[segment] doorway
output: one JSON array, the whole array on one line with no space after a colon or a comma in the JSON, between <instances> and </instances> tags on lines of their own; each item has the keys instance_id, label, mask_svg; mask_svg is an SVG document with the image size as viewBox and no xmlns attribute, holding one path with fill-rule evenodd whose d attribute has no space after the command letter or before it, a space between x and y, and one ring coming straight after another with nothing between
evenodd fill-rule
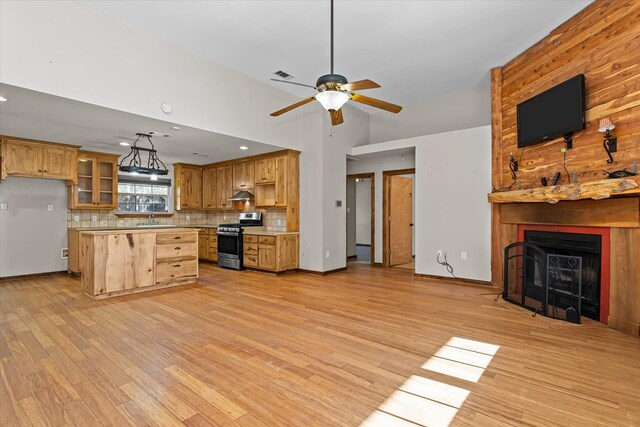
<instances>
[{"instance_id":1,"label":"doorway","mask_svg":"<svg viewBox=\"0 0 640 427\"><path fill-rule=\"evenodd\" d=\"M415 168L398 170L384 171L383 175L383 265L389 267L399 267L414 270L415 266L414 258L415 250L414 216L415 206L414 194L415 182Z\"/></svg>"},{"instance_id":2,"label":"doorway","mask_svg":"<svg viewBox=\"0 0 640 427\"><path fill-rule=\"evenodd\" d=\"M364 264L375 264L374 253L375 255L375 173L362 173L362 174L347 175L347 252L347 261Z\"/></svg>"}]
</instances>

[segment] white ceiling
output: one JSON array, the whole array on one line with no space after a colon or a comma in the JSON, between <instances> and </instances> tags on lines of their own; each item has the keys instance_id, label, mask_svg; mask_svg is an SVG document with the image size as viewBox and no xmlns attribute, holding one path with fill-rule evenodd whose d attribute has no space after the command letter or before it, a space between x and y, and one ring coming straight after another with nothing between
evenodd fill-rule
<instances>
[{"instance_id":1,"label":"white ceiling","mask_svg":"<svg viewBox=\"0 0 640 427\"><path fill-rule=\"evenodd\" d=\"M124 155L130 151L129 147L118 145L120 141L132 142L138 132L156 131L172 135L166 138L158 137L152 139L161 160L167 164L177 162L204 164L275 151L283 148L259 143L136 115L0 83L0 93L9 100L0 104L0 135L13 136L79 145L84 149L116 153ZM241 145L247 146L249 150L239 150ZM171 129L177 125L181 130ZM143 146L148 147L146 141Z\"/></svg>"},{"instance_id":2,"label":"white ceiling","mask_svg":"<svg viewBox=\"0 0 640 427\"><path fill-rule=\"evenodd\" d=\"M381 84L383 88L367 91L367 95L403 105L417 103L439 95L463 91L489 85L489 68L502 65L545 36L553 29L591 2L584 0L511 0L369 1L335 0L335 72L344 75L351 81L369 78ZM313 95L315 90L268 81L276 70L283 70L295 76L294 81L314 85L318 77L329 72L329 0L283 1L254 0L250 1L109 1L85 1L91 6L107 13L126 23L184 47L202 56L302 97Z\"/></svg>"}]
</instances>

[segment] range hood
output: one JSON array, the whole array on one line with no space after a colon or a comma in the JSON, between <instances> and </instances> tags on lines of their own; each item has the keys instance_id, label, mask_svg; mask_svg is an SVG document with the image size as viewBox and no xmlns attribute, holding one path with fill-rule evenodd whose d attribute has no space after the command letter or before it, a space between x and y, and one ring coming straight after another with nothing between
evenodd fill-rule
<instances>
[{"instance_id":1,"label":"range hood","mask_svg":"<svg viewBox=\"0 0 640 427\"><path fill-rule=\"evenodd\" d=\"M242 190L233 195L229 200L234 201L249 201L254 199L255 197L252 193L248 191Z\"/></svg>"}]
</instances>

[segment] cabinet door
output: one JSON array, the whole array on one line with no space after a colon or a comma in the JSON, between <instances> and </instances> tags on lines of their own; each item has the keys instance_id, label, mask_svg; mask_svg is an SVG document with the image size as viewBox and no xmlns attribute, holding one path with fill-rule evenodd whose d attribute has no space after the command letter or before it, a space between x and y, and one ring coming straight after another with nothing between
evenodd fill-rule
<instances>
[{"instance_id":1,"label":"cabinet door","mask_svg":"<svg viewBox=\"0 0 640 427\"><path fill-rule=\"evenodd\" d=\"M5 173L9 175L32 176L42 176L42 147L38 145L19 142L5 141L6 147L5 155L7 159L3 159L5 166Z\"/></svg>"},{"instance_id":2,"label":"cabinet door","mask_svg":"<svg viewBox=\"0 0 640 427\"><path fill-rule=\"evenodd\" d=\"M209 259L210 257L210 244L209 237L200 235L199 237L198 244L198 257L202 259Z\"/></svg>"},{"instance_id":3,"label":"cabinet door","mask_svg":"<svg viewBox=\"0 0 640 427\"><path fill-rule=\"evenodd\" d=\"M232 202L228 199L233 195L232 191L233 169L231 165L226 166L218 167L216 177L217 181L216 185L217 193L217 207L219 208L228 209L232 208Z\"/></svg>"},{"instance_id":4,"label":"cabinet door","mask_svg":"<svg viewBox=\"0 0 640 427\"><path fill-rule=\"evenodd\" d=\"M106 280L101 285L98 294L114 292L141 287L154 285L154 262L155 234L151 233L136 234L132 233L101 236L95 239L100 248L106 252L100 256L96 254L95 259L100 261L97 265L95 275L99 270Z\"/></svg>"},{"instance_id":5,"label":"cabinet door","mask_svg":"<svg viewBox=\"0 0 640 427\"><path fill-rule=\"evenodd\" d=\"M267 183L275 181L275 158L268 158L261 160L255 162L255 183Z\"/></svg>"},{"instance_id":6,"label":"cabinet door","mask_svg":"<svg viewBox=\"0 0 640 427\"><path fill-rule=\"evenodd\" d=\"M208 168L203 170L202 184L203 190L203 208L208 209L215 209L217 206L217 187L216 183L217 179L217 168Z\"/></svg>"},{"instance_id":7,"label":"cabinet door","mask_svg":"<svg viewBox=\"0 0 640 427\"><path fill-rule=\"evenodd\" d=\"M154 275L154 258L156 241L156 237L155 233L147 233L133 234L127 234L126 266L125 281L125 289L129 289L150 286L155 284Z\"/></svg>"},{"instance_id":8,"label":"cabinet door","mask_svg":"<svg viewBox=\"0 0 640 427\"><path fill-rule=\"evenodd\" d=\"M241 163L237 163L233 165L233 189L238 191L245 190L253 188L254 184L254 162L243 162Z\"/></svg>"},{"instance_id":9,"label":"cabinet door","mask_svg":"<svg viewBox=\"0 0 640 427\"><path fill-rule=\"evenodd\" d=\"M95 180L97 187L95 193L95 203L103 208L115 208L117 204L117 176L116 169L117 165L115 161L102 159L96 159L95 164L95 172L96 180Z\"/></svg>"},{"instance_id":10,"label":"cabinet door","mask_svg":"<svg viewBox=\"0 0 640 427\"><path fill-rule=\"evenodd\" d=\"M276 158L276 167L275 172L276 176L275 183L275 206L286 206L287 202L287 183L288 179L287 170L287 157L282 157Z\"/></svg>"},{"instance_id":11,"label":"cabinet door","mask_svg":"<svg viewBox=\"0 0 640 427\"><path fill-rule=\"evenodd\" d=\"M74 202L72 208L78 208L87 207L89 208L94 207L95 203L94 192L94 183L96 179L95 175L95 160L88 158L79 158L77 164L77 183L73 187L73 194Z\"/></svg>"},{"instance_id":12,"label":"cabinet door","mask_svg":"<svg viewBox=\"0 0 640 427\"><path fill-rule=\"evenodd\" d=\"M269 270L276 270L276 249L275 245L259 245L258 254L258 264L259 268Z\"/></svg>"},{"instance_id":13,"label":"cabinet door","mask_svg":"<svg viewBox=\"0 0 640 427\"><path fill-rule=\"evenodd\" d=\"M75 171L77 156L76 152L71 149L63 147L55 147L43 147L42 152L42 172L44 177L72 180L75 178Z\"/></svg>"},{"instance_id":14,"label":"cabinet door","mask_svg":"<svg viewBox=\"0 0 640 427\"><path fill-rule=\"evenodd\" d=\"M194 168L183 168L181 172L181 183L180 187L181 195L181 208L185 209L198 209L202 208L202 170Z\"/></svg>"}]
</instances>

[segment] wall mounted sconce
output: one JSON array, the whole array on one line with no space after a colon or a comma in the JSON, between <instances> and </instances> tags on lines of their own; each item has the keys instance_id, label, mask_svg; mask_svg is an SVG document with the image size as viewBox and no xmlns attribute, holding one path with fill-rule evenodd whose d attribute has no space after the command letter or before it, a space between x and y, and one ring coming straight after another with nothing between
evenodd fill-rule
<instances>
[{"instance_id":1,"label":"wall mounted sconce","mask_svg":"<svg viewBox=\"0 0 640 427\"><path fill-rule=\"evenodd\" d=\"M606 163L613 163L615 159L610 154L617 151L617 138L612 137L610 131L614 129L615 126L608 117L600 120L599 132L605 133L603 142L603 146L609 158Z\"/></svg>"}]
</instances>

